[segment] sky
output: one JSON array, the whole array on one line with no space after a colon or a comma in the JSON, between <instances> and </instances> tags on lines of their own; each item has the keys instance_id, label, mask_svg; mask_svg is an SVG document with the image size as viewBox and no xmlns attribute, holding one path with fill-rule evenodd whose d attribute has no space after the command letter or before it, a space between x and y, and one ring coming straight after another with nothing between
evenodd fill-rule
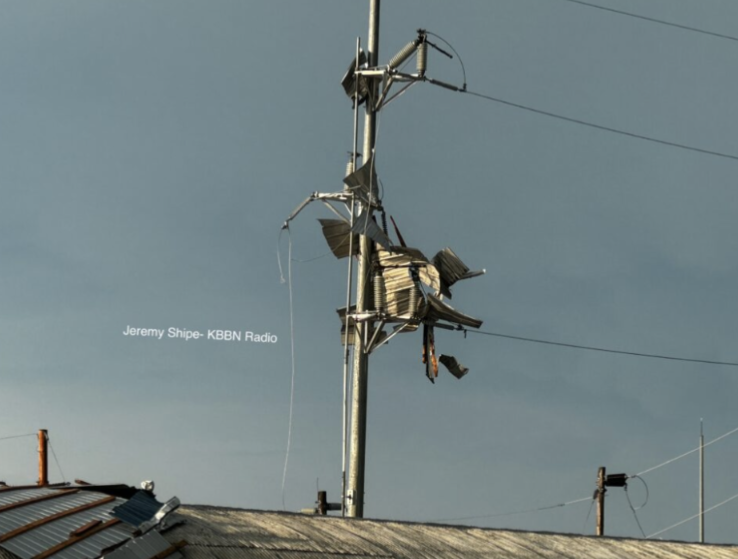
<instances>
[{"instance_id":1,"label":"sky","mask_svg":"<svg viewBox=\"0 0 738 559\"><path fill-rule=\"evenodd\" d=\"M346 261L330 256L316 219L333 217L321 204L311 204L279 239L282 222L312 191L339 192L353 135L353 111L339 83L361 37L366 42L369 2L340 0L92 1L10 0L0 21L0 263L0 479L13 484L36 482L36 442L33 437L6 438L48 429L54 455L50 479L133 484L151 478L161 499L177 496L185 503L296 511L313 506L318 488L340 499L342 351L335 309L346 304ZM736 363L738 236L735 41L632 17L565 0L466 0L459 2L408 0L382 6L379 57L384 64L423 27L445 38L463 58L468 89L497 99L639 135L730 155L724 158L602 130L419 83L380 112L375 160L387 208L407 242L430 256L448 245L472 268L488 274L454 285L453 306L484 321L481 331L641 353ZM365 513L367 517L573 533L594 533L594 512L589 509L598 467L633 476L697 447L701 420L708 441L737 428L738 368L588 351L476 334L440 331L436 340L439 353L453 354L471 371L460 381L443 371L434 386L424 377L420 333L399 335L370 358ZM649 500L636 516L647 536L698 513L698 459L695 453L643 475ZM592 0L602 6L725 35L738 36L738 4L724 0L700 3L683 0ZM729 436L706 449L705 505L709 508L738 493L738 436ZM606 495L606 534L642 537L626 497L638 508L647 497L644 485L632 478L628 493L612 487ZM706 541L734 544L738 498L706 515ZM461 86L461 65L431 50L427 75ZM699 537L696 519L656 537L694 542ZM249 332L270 342L207 339L208 330ZM277 251L286 278L291 238L292 338L289 283L281 281ZM163 338L123 335L130 329L165 330ZM169 338L169 328L202 333L201 339ZM292 398L290 458L282 491ZM534 513L508 514L581 500ZM293 341L296 374L291 398Z\"/></svg>"}]
</instances>

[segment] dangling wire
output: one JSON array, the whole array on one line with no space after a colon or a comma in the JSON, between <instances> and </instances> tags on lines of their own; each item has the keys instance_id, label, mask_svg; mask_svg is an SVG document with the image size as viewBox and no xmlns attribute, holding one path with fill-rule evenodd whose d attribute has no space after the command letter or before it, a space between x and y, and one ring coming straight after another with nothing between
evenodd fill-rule
<instances>
[{"instance_id":1,"label":"dangling wire","mask_svg":"<svg viewBox=\"0 0 738 559\"><path fill-rule=\"evenodd\" d=\"M467 81L464 63L461 57L451 44L440 36L432 32L426 31L426 34L435 37L441 41L448 46L458 59L460 64L463 76L463 83L462 90L465 91L467 87Z\"/></svg>"},{"instance_id":2,"label":"dangling wire","mask_svg":"<svg viewBox=\"0 0 738 559\"><path fill-rule=\"evenodd\" d=\"M587 523L590 517L595 501L594 497L591 502L584 522L582 528L582 533L585 533Z\"/></svg>"},{"instance_id":3,"label":"dangling wire","mask_svg":"<svg viewBox=\"0 0 738 559\"><path fill-rule=\"evenodd\" d=\"M638 529L641 531L641 535L645 538L647 533L643 531L643 527L641 526L641 522L638 518L638 513L635 513L637 509L633 508L633 503L630 502L630 496L628 493L628 486L626 485L622 488L625 489L625 498L628 499L628 505L633 513L633 518L635 518L638 525ZM644 508L642 506L638 508Z\"/></svg>"},{"instance_id":4,"label":"dangling wire","mask_svg":"<svg viewBox=\"0 0 738 559\"><path fill-rule=\"evenodd\" d=\"M282 233L286 229L282 228L279 233L277 243L277 260L279 269L280 277L280 283L283 284L285 283L285 279L283 273L282 265L281 260L281 239Z\"/></svg>"},{"instance_id":5,"label":"dangling wire","mask_svg":"<svg viewBox=\"0 0 738 559\"><path fill-rule=\"evenodd\" d=\"M295 361L294 341L293 298L291 260L292 262L292 248L291 231L287 226L288 236L288 278L289 302L290 324L291 362L291 382L287 441L281 491L283 509L286 510L285 499L285 494L286 480L291 443L293 419L294 396L295 386L295 372L296 368Z\"/></svg>"}]
</instances>

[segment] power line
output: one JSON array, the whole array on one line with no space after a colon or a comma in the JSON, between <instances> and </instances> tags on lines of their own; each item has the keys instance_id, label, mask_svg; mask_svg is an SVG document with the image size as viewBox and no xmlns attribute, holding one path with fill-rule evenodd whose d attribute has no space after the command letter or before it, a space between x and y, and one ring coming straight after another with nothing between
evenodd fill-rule
<instances>
[{"instance_id":1,"label":"power line","mask_svg":"<svg viewBox=\"0 0 738 559\"><path fill-rule=\"evenodd\" d=\"M465 332L521 341L577 349L601 352L649 358L714 365L738 367L738 362L715 361L711 360L698 359L648 353L644 353L590 346L561 342L518 336L486 331L469 330L461 328Z\"/></svg>"},{"instance_id":2,"label":"power line","mask_svg":"<svg viewBox=\"0 0 738 559\"><path fill-rule=\"evenodd\" d=\"M430 520L426 522L437 522L435 523L466 520L481 519L497 517L511 516L531 513L569 506L575 504L592 500L591 496L582 498L562 503L529 509L516 511L483 515L463 517Z\"/></svg>"},{"instance_id":3,"label":"power line","mask_svg":"<svg viewBox=\"0 0 738 559\"><path fill-rule=\"evenodd\" d=\"M458 91L477 97L516 108L577 124L609 132L664 145L700 153L734 160L738 160L738 155L729 154L705 149L660 139L634 133L601 125L578 119L557 114L517 103L512 102L499 98L459 88Z\"/></svg>"},{"instance_id":4,"label":"power line","mask_svg":"<svg viewBox=\"0 0 738 559\"><path fill-rule=\"evenodd\" d=\"M34 437L38 435L36 433L32 433L30 434L18 435L8 436L0 438L0 441L8 440L13 439L29 437Z\"/></svg>"},{"instance_id":5,"label":"power line","mask_svg":"<svg viewBox=\"0 0 738 559\"><path fill-rule=\"evenodd\" d=\"M699 513L681 521L659 531L654 533L647 536L648 539L668 531L681 525L722 506L735 499L738 498L738 494L737 494L707 509L703 512Z\"/></svg>"},{"instance_id":6,"label":"power line","mask_svg":"<svg viewBox=\"0 0 738 559\"><path fill-rule=\"evenodd\" d=\"M641 472L630 477L639 477L656 470L700 450L700 448L704 448L713 444L729 436L738 432L738 427L737 427L710 441L689 451L682 454Z\"/></svg>"},{"instance_id":7,"label":"power line","mask_svg":"<svg viewBox=\"0 0 738 559\"><path fill-rule=\"evenodd\" d=\"M610 12L643 20L668 26L699 33L715 37L738 41L738 37L723 34L709 31L689 26L674 23L655 18L632 13L603 6L579 0L563 0L569 2Z\"/></svg>"}]
</instances>

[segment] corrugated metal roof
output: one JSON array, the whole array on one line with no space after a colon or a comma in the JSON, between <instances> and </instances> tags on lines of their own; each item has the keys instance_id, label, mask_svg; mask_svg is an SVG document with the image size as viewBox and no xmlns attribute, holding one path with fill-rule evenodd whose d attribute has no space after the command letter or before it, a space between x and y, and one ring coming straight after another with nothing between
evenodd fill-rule
<instances>
[{"instance_id":1,"label":"corrugated metal roof","mask_svg":"<svg viewBox=\"0 0 738 559\"><path fill-rule=\"evenodd\" d=\"M127 501L101 493L72 489L33 488L2 492L0 500L0 546L23 559L30 559L45 554L56 559L86 559L99 556L102 550L131 538L133 528L111 517L110 513L113 508ZM72 534L88 524L89 529L78 535Z\"/></svg>"},{"instance_id":2,"label":"corrugated metal roof","mask_svg":"<svg viewBox=\"0 0 738 559\"><path fill-rule=\"evenodd\" d=\"M471 559L492 557L510 559L548 558L573 559L667 559L738 559L738 546L713 545L530 532L372 520L349 519L275 512L252 511L200 506L179 508L178 516L186 521L163 534L172 543L185 539L189 544L181 550L185 559L314 558L327 556L360 559L395 558Z\"/></svg>"},{"instance_id":3,"label":"corrugated metal roof","mask_svg":"<svg viewBox=\"0 0 738 559\"><path fill-rule=\"evenodd\" d=\"M182 558L173 547L156 532L152 531L133 539L135 533L146 532L146 528L136 531L143 522L151 522L149 529L153 527L175 507L179 505L178 499L173 498L164 505L149 495L131 488L125 488L132 496L131 501L119 496L122 486L111 486L113 494L92 490L88 487L71 487L63 488L33 487L4 489L0 494L0 559L97 559L107 550L114 550L129 542L119 554L119 559L148 559L159 557Z\"/></svg>"}]
</instances>

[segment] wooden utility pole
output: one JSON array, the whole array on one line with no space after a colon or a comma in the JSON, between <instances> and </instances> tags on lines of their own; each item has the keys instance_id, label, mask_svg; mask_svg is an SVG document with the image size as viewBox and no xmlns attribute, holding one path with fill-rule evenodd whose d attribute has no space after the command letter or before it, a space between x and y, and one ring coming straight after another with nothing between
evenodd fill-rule
<instances>
[{"instance_id":1,"label":"wooden utility pole","mask_svg":"<svg viewBox=\"0 0 738 559\"><path fill-rule=\"evenodd\" d=\"M365 468L366 428L368 371L368 354L363 350L368 339L367 334L372 328L372 321L361 322L357 321L355 325L354 358L351 410L349 475L346 499L347 517L363 517ZM371 303L371 261L373 249L371 238L361 234L358 259L356 313L360 314L368 310ZM364 142L363 147L364 161L370 160L374 153L376 129L376 109L374 101L378 92L377 81L373 77L370 81L370 93L366 103L366 113L364 127ZM380 0L370 0L369 24L367 61L369 67L376 67L378 63ZM373 211L372 200L376 200L378 193L371 190L368 203L361 207L362 219L370 220Z\"/></svg>"},{"instance_id":2,"label":"wooden utility pole","mask_svg":"<svg viewBox=\"0 0 738 559\"><path fill-rule=\"evenodd\" d=\"M38 431L38 445L39 458L38 462L39 470L39 478L37 484L40 486L46 486L49 484L48 477L48 455L47 451L48 447L48 437L47 430L43 429Z\"/></svg>"},{"instance_id":3,"label":"wooden utility pole","mask_svg":"<svg viewBox=\"0 0 738 559\"><path fill-rule=\"evenodd\" d=\"M606 467L600 467L598 471L597 486L597 500L596 523L596 536L604 536L605 512L605 494L606 490L605 486L606 476Z\"/></svg>"}]
</instances>

